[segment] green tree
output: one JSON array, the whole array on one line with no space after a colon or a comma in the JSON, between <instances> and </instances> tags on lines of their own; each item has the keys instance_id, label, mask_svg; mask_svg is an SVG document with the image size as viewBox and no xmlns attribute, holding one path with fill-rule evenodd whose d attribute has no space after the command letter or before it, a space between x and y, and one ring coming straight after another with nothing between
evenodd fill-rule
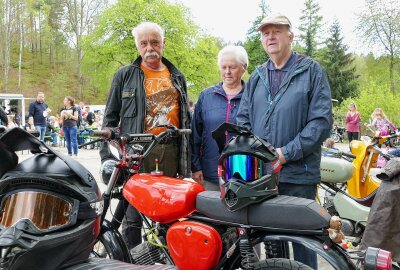
<instances>
[{"instance_id":1,"label":"green tree","mask_svg":"<svg viewBox=\"0 0 400 270\"><path fill-rule=\"evenodd\" d=\"M89 94L93 97L97 97L100 102L106 99L112 74L120 67L128 64L138 56L131 30L142 21L151 21L160 24L165 31L166 43L165 56L185 74L191 92L198 93L206 87L217 82L219 78L216 60L216 56L220 47L219 40L200 33L199 28L190 18L191 14L187 8L179 4L171 4L164 0L121 0L103 12L99 18L97 26L91 34L87 36L84 42L85 53L84 64L84 70L91 77L93 87Z\"/></svg>"},{"instance_id":2,"label":"green tree","mask_svg":"<svg viewBox=\"0 0 400 270\"><path fill-rule=\"evenodd\" d=\"M303 53L308 56L312 57L316 56L318 41L317 42L318 34L319 30L322 24L322 16L318 15L320 8L319 4L314 0L305 0L305 7L302 11L302 14L300 18L301 23L299 28L300 32L300 40L304 45L305 49Z\"/></svg>"},{"instance_id":3,"label":"green tree","mask_svg":"<svg viewBox=\"0 0 400 270\"><path fill-rule=\"evenodd\" d=\"M246 41L244 43L244 47L248 54L249 58L249 62L248 73L252 73L258 65L260 65L270 58L268 56L263 48L260 39L260 32L258 31L258 27L261 21L266 15L270 10L269 6L266 4L265 0L261 0L259 6L261 10L261 15L256 17L247 33Z\"/></svg>"},{"instance_id":4,"label":"green tree","mask_svg":"<svg viewBox=\"0 0 400 270\"><path fill-rule=\"evenodd\" d=\"M343 39L339 23L336 19L329 30L329 37L326 42L326 48L323 50L321 62L328 76L333 98L339 100L339 103L350 97L354 97L358 94L357 89L358 84L357 80L356 69L354 64L354 60L351 54L346 53L348 46L343 43Z\"/></svg>"},{"instance_id":5,"label":"green tree","mask_svg":"<svg viewBox=\"0 0 400 270\"><path fill-rule=\"evenodd\" d=\"M394 94L396 90L396 81L394 72L396 63L400 53L400 7L397 0L366 0L366 7L359 15L359 21L357 29L367 45L376 45L383 50L383 52L389 55L389 67L391 87L391 90Z\"/></svg>"}]
</instances>

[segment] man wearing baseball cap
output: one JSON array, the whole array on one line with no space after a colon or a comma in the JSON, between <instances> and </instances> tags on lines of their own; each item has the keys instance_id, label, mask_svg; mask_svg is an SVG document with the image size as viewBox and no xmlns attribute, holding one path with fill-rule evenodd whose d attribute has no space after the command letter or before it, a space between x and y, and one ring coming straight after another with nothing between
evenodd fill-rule
<instances>
[{"instance_id":1,"label":"man wearing baseball cap","mask_svg":"<svg viewBox=\"0 0 400 270\"><path fill-rule=\"evenodd\" d=\"M243 94L237 117L237 123L250 129L255 134L270 142L276 148L282 167L279 185L279 194L314 199L316 198L317 185L320 181L321 145L328 136L332 125L332 109L330 88L326 74L318 62L310 58L292 51L291 45L294 37L290 20L284 15L277 14L266 17L261 22L258 28L261 34L261 42L263 47L270 59L255 70L250 77ZM301 245L293 243L294 255L295 260L306 264L317 270L317 261L315 253Z\"/></svg>"}]
</instances>

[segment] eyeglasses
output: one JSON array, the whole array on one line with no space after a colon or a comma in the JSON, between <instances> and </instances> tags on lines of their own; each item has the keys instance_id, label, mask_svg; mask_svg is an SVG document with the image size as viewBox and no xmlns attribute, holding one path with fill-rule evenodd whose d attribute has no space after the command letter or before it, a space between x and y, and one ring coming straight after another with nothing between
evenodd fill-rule
<instances>
[{"instance_id":1,"label":"eyeglasses","mask_svg":"<svg viewBox=\"0 0 400 270\"><path fill-rule=\"evenodd\" d=\"M258 179L262 177L264 171L265 173L267 168L267 163L256 157L248 155L244 155L240 154L241 155L233 155L226 157L222 164L222 177L225 181L234 180L232 179L242 180L246 182L250 182Z\"/></svg>"},{"instance_id":2,"label":"eyeglasses","mask_svg":"<svg viewBox=\"0 0 400 270\"><path fill-rule=\"evenodd\" d=\"M5 195L0 206L0 225L4 227L12 227L22 220L28 223L31 231L38 232L47 232L62 228L76 223L79 206L79 201L74 199L66 199L54 194L38 191L19 191L17 192Z\"/></svg>"}]
</instances>

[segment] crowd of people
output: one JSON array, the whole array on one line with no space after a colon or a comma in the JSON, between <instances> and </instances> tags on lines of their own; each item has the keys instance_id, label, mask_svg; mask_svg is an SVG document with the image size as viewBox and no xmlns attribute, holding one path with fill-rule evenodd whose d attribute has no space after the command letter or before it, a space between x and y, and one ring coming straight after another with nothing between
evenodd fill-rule
<instances>
[{"instance_id":1,"label":"crowd of people","mask_svg":"<svg viewBox=\"0 0 400 270\"><path fill-rule=\"evenodd\" d=\"M78 145L84 143L89 134L89 130L100 129L102 125L103 113L100 111L92 112L89 105L87 106L82 102L76 105L74 98L70 96L65 97L63 103L63 107L52 115L53 112L49 107L45 101L45 94L39 91L35 100L29 104L29 113L27 117L25 126L22 124L21 117L17 107L13 107L7 112L2 108L5 118L0 123L8 128L18 127L22 128L38 137L39 141L48 142L54 147L59 145L61 139L65 140L66 147L70 156L77 156L78 152Z\"/></svg>"}]
</instances>

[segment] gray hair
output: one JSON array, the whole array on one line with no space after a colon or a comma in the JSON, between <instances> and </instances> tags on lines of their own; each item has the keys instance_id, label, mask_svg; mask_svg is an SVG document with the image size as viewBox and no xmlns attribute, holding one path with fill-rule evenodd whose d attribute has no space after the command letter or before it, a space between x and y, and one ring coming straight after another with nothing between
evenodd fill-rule
<instances>
[{"instance_id":1,"label":"gray hair","mask_svg":"<svg viewBox=\"0 0 400 270\"><path fill-rule=\"evenodd\" d=\"M156 23L152 22L143 22L139 24L132 30L132 34L135 39L135 43L137 46L137 37L138 33L145 29L149 29L149 28L157 31L160 35L162 40L164 39L164 31L160 25Z\"/></svg>"},{"instance_id":2,"label":"gray hair","mask_svg":"<svg viewBox=\"0 0 400 270\"><path fill-rule=\"evenodd\" d=\"M248 59L248 55L245 49L241 46L231 45L227 45L219 51L217 59L217 63L219 67L220 66L223 58L224 57L228 55L236 57L235 58L237 63L246 67L247 69L249 63Z\"/></svg>"}]
</instances>

